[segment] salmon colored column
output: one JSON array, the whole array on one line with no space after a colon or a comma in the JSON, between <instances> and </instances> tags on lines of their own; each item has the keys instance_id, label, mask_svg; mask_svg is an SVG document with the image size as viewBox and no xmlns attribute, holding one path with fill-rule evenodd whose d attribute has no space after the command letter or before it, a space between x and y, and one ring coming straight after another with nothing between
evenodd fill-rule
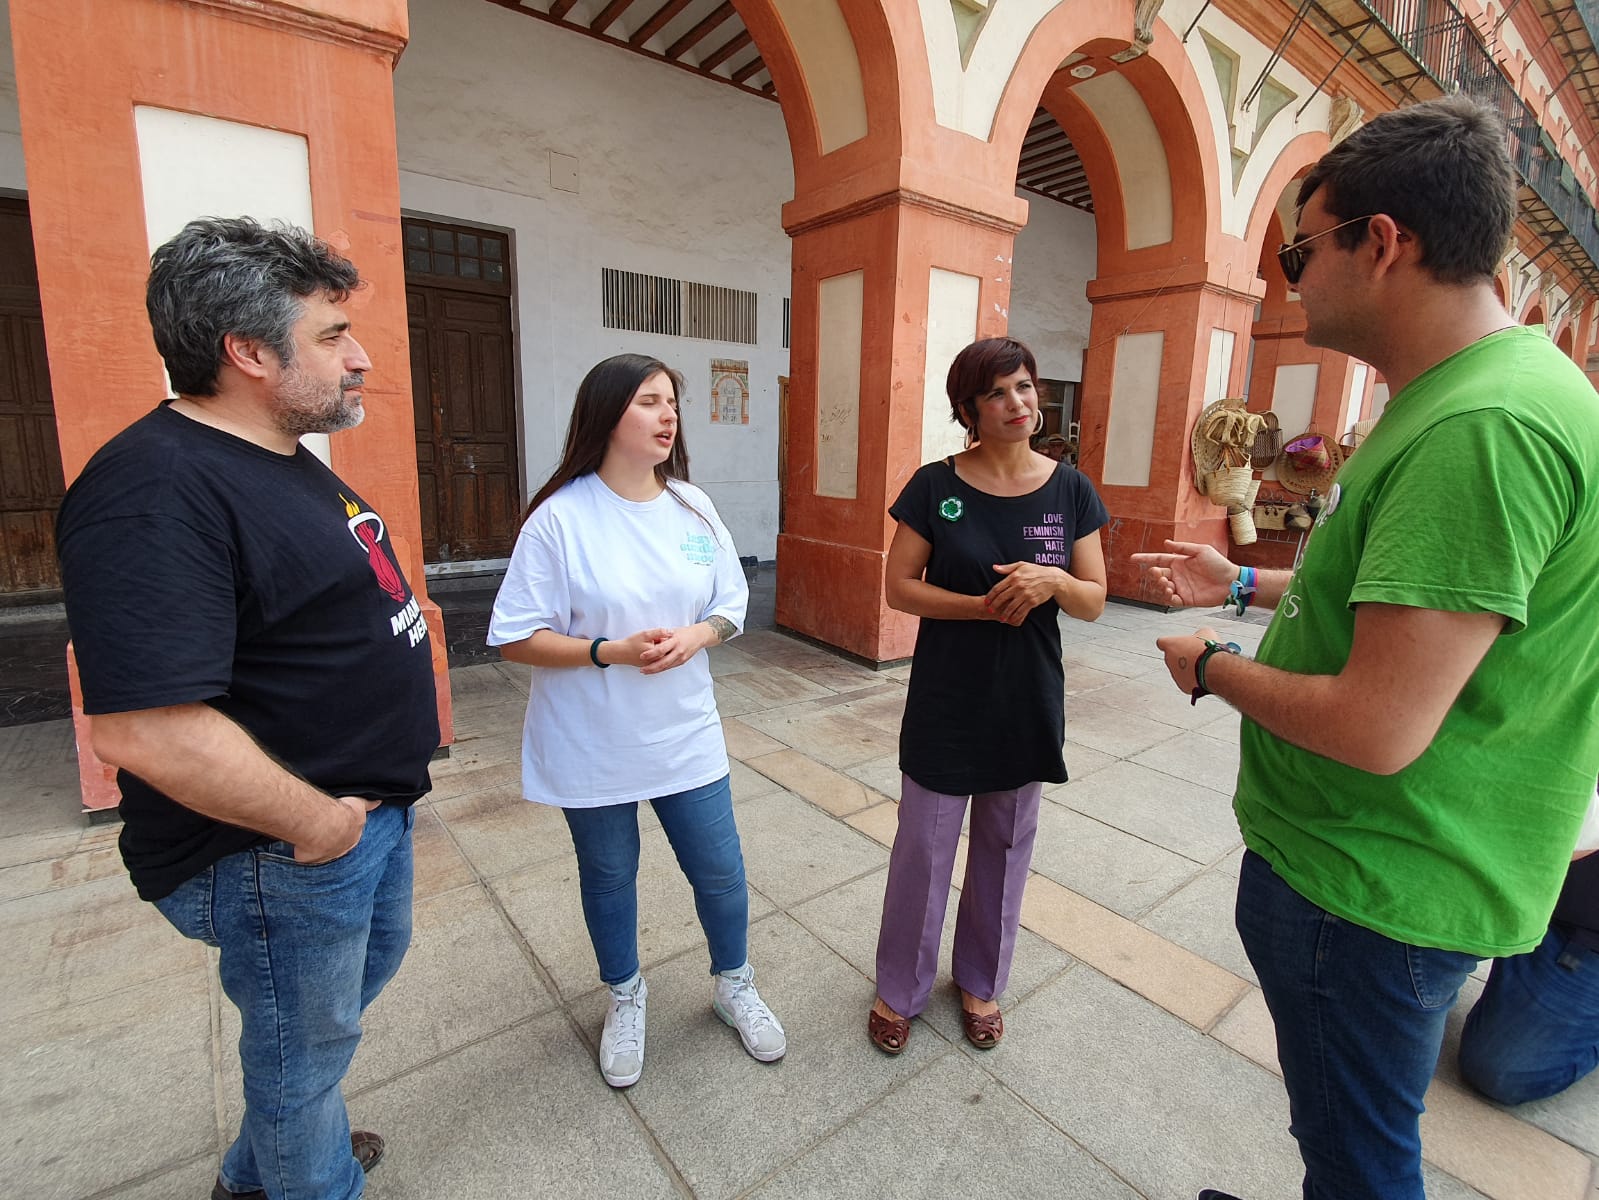
<instances>
[{"instance_id":1,"label":"salmon colored column","mask_svg":"<svg viewBox=\"0 0 1599 1200\"><path fill-rule=\"evenodd\" d=\"M968 340L1004 333L1010 292L1010 257L1017 226L1001 219L898 191L788 226L794 242L790 409L784 531L779 538L776 617L780 625L876 663L906 657L913 651L917 620L887 608L883 586L884 562L895 524L886 511L921 461L925 374L932 372L941 387L948 362L926 364L930 277L934 268L977 279L977 303ZM822 354L820 296L823 281L861 271L860 388L855 496L818 495L819 438L839 432L819 429L818 366Z\"/></svg>"},{"instance_id":2,"label":"salmon colored column","mask_svg":"<svg viewBox=\"0 0 1599 1200\"><path fill-rule=\"evenodd\" d=\"M366 390L368 416L360 428L332 438L333 466L384 516L398 555L428 619L444 742L453 740L444 632L438 607L427 598L421 544L402 263L392 70L408 34L405 0L204 0L10 0L14 56L40 288L63 465L69 484L98 446L152 408L163 394L162 365L152 343L143 301L149 254L133 108L147 105L300 134L307 140L315 231L355 261L369 285L350 300L350 311L374 366ZM92 755L74 676L74 699L85 807L112 808L118 799L108 771Z\"/></svg>"},{"instance_id":3,"label":"salmon colored column","mask_svg":"<svg viewBox=\"0 0 1599 1200\"><path fill-rule=\"evenodd\" d=\"M1165 539L1210 543L1227 551L1227 513L1195 490L1190 432L1205 403L1214 329L1233 334L1231 357L1222 364L1220 395L1241 395L1256 296L1206 277L1203 267L1096 279L1087 288L1093 311L1080 391L1081 427L1079 466L1095 484L1112 517L1104 533L1110 595L1155 603L1143 572L1128 560L1131 553L1162 549ZM1114 406L1130 398L1116 395L1117 355L1148 353L1148 342L1128 335L1162 333L1152 445L1149 456L1147 485L1124 483L1126 467L1106 460Z\"/></svg>"}]
</instances>

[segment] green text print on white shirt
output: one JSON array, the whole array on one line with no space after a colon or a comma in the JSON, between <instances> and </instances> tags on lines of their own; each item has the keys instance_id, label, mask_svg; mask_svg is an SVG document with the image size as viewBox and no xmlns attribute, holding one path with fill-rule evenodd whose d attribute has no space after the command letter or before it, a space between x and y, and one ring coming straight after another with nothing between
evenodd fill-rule
<instances>
[{"instance_id":1,"label":"green text print on white shirt","mask_svg":"<svg viewBox=\"0 0 1599 1200\"><path fill-rule=\"evenodd\" d=\"M523 525L493 610L487 641L496 646L519 642L544 629L579 638L625 638L643 629L683 627L720 615L742 631L749 592L731 537L704 491L678 481L651 502L633 502L617 496L593 473L572 481L546 500ZM645 800L710 784L729 770L707 656L703 652L677 668L649 676L622 664L607 668L533 668L523 739L523 793L528 800L564 807L589 807Z\"/></svg>"}]
</instances>

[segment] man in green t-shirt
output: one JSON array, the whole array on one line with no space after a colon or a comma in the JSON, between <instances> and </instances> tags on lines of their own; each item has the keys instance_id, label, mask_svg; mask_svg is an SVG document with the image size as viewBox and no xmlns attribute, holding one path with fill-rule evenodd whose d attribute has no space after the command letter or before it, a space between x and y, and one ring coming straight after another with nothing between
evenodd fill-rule
<instances>
[{"instance_id":1,"label":"man in green t-shirt","mask_svg":"<svg viewBox=\"0 0 1599 1200\"><path fill-rule=\"evenodd\" d=\"M1584 602L1599 571L1599 396L1540 330L1517 326L1494 296L1491 280L1510 238L1517 190L1498 117L1460 97L1382 113L1323 157L1300 186L1297 238L1278 256L1305 309L1307 344L1347 352L1381 371L1394 396L1374 430L1338 475L1296 572L1240 569L1209 545L1169 543L1169 552L1135 555L1172 605L1220 605L1237 586L1277 612L1254 661L1222 651L1211 632L1159 639L1174 682L1196 698L1216 693L1244 714L1235 807L1246 846L1235 919L1272 1014L1309 1200L1423 1200L1418 1123L1451 1003L1478 959L1527 952L1543 937L1599 768L1599 628Z\"/></svg>"}]
</instances>

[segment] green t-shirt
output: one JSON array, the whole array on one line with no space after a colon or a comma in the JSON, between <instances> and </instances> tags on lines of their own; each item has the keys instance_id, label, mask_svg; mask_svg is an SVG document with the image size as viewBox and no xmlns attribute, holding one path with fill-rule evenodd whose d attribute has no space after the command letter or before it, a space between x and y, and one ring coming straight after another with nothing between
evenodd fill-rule
<instances>
[{"instance_id":1,"label":"green t-shirt","mask_svg":"<svg viewBox=\"0 0 1599 1200\"><path fill-rule=\"evenodd\" d=\"M1489 957L1529 951L1542 938L1599 771L1599 615L1591 605L1599 567L1599 397L1580 371L1537 330L1515 327L1484 338L1427 371L1392 399L1377 426L1340 472L1299 567L1260 646L1259 662L1302 674L1337 674L1349 658L1357 603L1377 602L1446 611L1502 613L1507 623L1420 758L1392 777L1370 774L1290 745L1245 719L1235 808L1246 843L1298 892L1324 909L1398 941Z\"/></svg>"}]
</instances>

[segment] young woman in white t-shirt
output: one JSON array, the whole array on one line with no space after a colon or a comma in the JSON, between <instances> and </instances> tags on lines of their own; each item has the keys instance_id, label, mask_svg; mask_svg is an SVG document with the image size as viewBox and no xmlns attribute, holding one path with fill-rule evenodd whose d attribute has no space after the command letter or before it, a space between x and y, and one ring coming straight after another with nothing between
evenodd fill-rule
<instances>
[{"instance_id":1,"label":"young woman in white t-shirt","mask_svg":"<svg viewBox=\"0 0 1599 1200\"><path fill-rule=\"evenodd\" d=\"M637 936L638 802L649 800L692 887L710 949L714 1010L758 1061L774 1062L786 1052L785 1034L754 986L747 955L748 898L741 849L732 811L728 761L705 650L741 632L749 591L730 536L705 493L687 482L688 460L677 418L681 376L645 355L620 355L596 364L579 387L560 466L533 498L494 607L488 638L507 659L534 667L523 736L523 792L528 800L562 807L576 849L584 914L602 978L612 993L598 1052L602 1075L614 1087L628 1087L642 1075L647 990L639 969Z\"/></svg>"}]
</instances>

